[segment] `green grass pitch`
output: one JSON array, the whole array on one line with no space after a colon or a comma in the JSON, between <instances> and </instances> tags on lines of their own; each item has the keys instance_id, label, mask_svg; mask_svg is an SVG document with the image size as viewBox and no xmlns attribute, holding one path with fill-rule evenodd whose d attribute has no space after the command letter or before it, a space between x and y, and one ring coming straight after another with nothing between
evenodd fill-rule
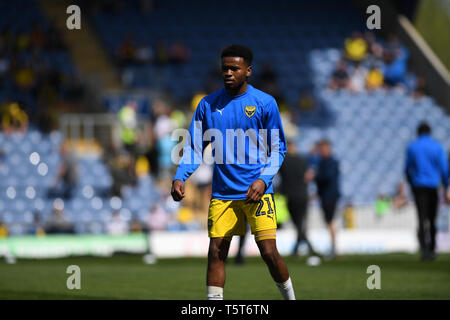
<instances>
[{"instance_id":1,"label":"green grass pitch","mask_svg":"<svg viewBox=\"0 0 450 320\"><path fill-rule=\"evenodd\" d=\"M109 258L89 257L78 257L44 260L18 260L16 264L6 264L4 259L0 259L0 299L195 299L205 299L205 284L206 258L162 259L152 266L143 264L141 255L117 255ZM434 262L421 262L418 255L402 254L385 254L381 255L356 255L342 256L336 261L324 261L319 267L306 266L305 258L285 258L294 286L297 299L450 299L450 254L441 254ZM224 293L224 299L263 300L280 299L280 295L260 257L247 258L245 265L234 265L231 257L227 263L227 278ZM66 268L70 265L78 265L81 269L81 290L69 290L66 286L67 278L71 275L66 273ZM369 276L366 272L369 265L378 265L381 270L381 290L369 290L365 284Z\"/></svg>"}]
</instances>

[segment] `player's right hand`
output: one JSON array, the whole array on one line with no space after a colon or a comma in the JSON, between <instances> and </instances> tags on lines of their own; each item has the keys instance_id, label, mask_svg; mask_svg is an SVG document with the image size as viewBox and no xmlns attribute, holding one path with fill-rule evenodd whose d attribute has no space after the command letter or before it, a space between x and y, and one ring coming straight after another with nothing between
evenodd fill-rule
<instances>
[{"instance_id":1,"label":"player's right hand","mask_svg":"<svg viewBox=\"0 0 450 320\"><path fill-rule=\"evenodd\" d=\"M184 197L185 196L184 185L182 181L178 180L174 180L172 184L171 194L174 201L181 201Z\"/></svg>"},{"instance_id":2,"label":"player's right hand","mask_svg":"<svg viewBox=\"0 0 450 320\"><path fill-rule=\"evenodd\" d=\"M445 199L447 204L450 204L450 187L448 187L447 191L446 189Z\"/></svg>"}]
</instances>

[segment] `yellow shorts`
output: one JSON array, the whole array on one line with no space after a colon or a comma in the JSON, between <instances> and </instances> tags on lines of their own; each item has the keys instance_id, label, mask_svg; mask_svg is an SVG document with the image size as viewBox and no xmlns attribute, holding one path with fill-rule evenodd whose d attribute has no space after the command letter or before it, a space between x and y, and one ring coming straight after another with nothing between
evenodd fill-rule
<instances>
[{"instance_id":1,"label":"yellow shorts","mask_svg":"<svg viewBox=\"0 0 450 320\"><path fill-rule=\"evenodd\" d=\"M250 203L246 204L244 200L229 200L211 199L208 214L208 236L212 238L217 237L226 238L230 238L235 235L245 235L246 231L245 218L246 218L251 228L251 232L255 235L257 241L259 236L264 236L264 238L270 238L275 239L275 231L277 227L276 210L273 194L265 194L258 203ZM269 234L261 234L261 231L274 230Z\"/></svg>"}]
</instances>

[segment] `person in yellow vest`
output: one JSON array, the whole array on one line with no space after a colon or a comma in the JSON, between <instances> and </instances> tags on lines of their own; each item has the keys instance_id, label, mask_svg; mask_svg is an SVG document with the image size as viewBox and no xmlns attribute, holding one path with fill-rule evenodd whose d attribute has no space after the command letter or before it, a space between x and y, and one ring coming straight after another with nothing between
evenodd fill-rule
<instances>
[{"instance_id":1,"label":"person in yellow vest","mask_svg":"<svg viewBox=\"0 0 450 320\"><path fill-rule=\"evenodd\" d=\"M368 47L367 43L360 32L353 32L352 37L345 39L344 46L345 54L345 58L353 62L360 62L366 58Z\"/></svg>"},{"instance_id":2,"label":"person in yellow vest","mask_svg":"<svg viewBox=\"0 0 450 320\"><path fill-rule=\"evenodd\" d=\"M0 239L5 238L8 236L8 229L6 225L1 221L0 222Z\"/></svg>"},{"instance_id":3,"label":"person in yellow vest","mask_svg":"<svg viewBox=\"0 0 450 320\"><path fill-rule=\"evenodd\" d=\"M29 124L28 116L25 111L21 109L18 103L14 102L6 105L1 108L1 123L3 131L8 134L17 131L22 132L26 132L28 128L28 122Z\"/></svg>"},{"instance_id":4,"label":"person in yellow vest","mask_svg":"<svg viewBox=\"0 0 450 320\"><path fill-rule=\"evenodd\" d=\"M372 68L367 74L366 79L366 86L368 90L373 90L379 88L383 86L384 79L383 74L380 69L376 68Z\"/></svg>"},{"instance_id":5,"label":"person in yellow vest","mask_svg":"<svg viewBox=\"0 0 450 320\"><path fill-rule=\"evenodd\" d=\"M137 152L138 132L137 109L137 105L135 101L129 101L119 110L118 115L120 126L120 132L121 140L125 149L129 155L129 173L133 181L136 175L135 171L135 167Z\"/></svg>"}]
</instances>

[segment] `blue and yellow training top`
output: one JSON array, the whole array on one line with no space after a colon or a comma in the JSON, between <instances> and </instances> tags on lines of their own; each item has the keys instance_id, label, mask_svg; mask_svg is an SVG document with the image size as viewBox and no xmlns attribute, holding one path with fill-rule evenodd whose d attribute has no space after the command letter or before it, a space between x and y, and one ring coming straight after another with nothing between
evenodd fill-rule
<instances>
[{"instance_id":1,"label":"blue and yellow training top","mask_svg":"<svg viewBox=\"0 0 450 320\"><path fill-rule=\"evenodd\" d=\"M248 85L246 92L235 96L230 96L223 88L203 98L197 106L186 138L182 157L173 180L180 180L184 183L201 163L203 150L208 144L212 142L214 165L212 187L212 198L227 200L245 200L248 188L257 179L262 179L266 185L266 193L273 193L272 179L282 164L286 151L286 141L277 104L272 96Z\"/></svg>"}]
</instances>

